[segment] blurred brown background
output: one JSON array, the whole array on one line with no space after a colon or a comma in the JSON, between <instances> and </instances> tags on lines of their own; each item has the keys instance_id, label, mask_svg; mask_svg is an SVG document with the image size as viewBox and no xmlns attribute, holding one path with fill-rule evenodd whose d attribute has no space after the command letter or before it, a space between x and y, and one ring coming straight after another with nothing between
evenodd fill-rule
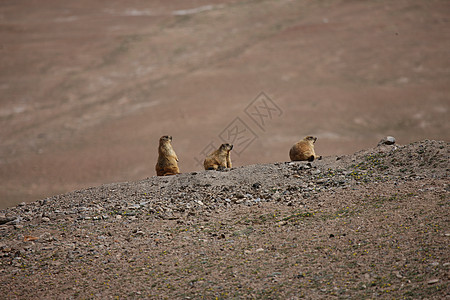
<instances>
[{"instance_id":1,"label":"blurred brown background","mask_svg":"<svg viewBox=\"0 0 450 300\"><path fill-rule=\"evenodd\" d=\"M306 135L317 135L316 152L320 155L340 155L375 146L383 136L392 135L402 144L425 139L450 140L448 113L450 102L450 2L445 0L371 1L228 1L210 0L188 1L113 1L6 0L0 2L0 208L102 183L137 180L155 175L158 139L162 135L172 135L174 148L178 155L182 173L201 169L196 160L203 160L202 154L211 144L217 146L234 133L247 131L234 142L235 148L232 157L235 166L288 160L289 146Z\"/></svg>"}]
</instances>

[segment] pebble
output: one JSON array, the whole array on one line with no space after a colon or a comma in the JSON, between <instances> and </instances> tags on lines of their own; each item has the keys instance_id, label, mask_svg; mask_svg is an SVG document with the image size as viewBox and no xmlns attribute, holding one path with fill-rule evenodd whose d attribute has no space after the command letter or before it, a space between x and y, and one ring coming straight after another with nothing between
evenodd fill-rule
<instances>
[{"instance_id":1,"label":"pebble","mask_svg":"<svg viewBox=\"0 0 450 300\"><path fill-rule=\"evenodd\" d=\"M396 141L396 139L395 138L391 136L388 136L384 138L378 143L378 146L383 145L394 145Z\"/></svg>"},{"instance_id":2,"label":"pebble","mask_svg":"<svg viewBox=\"0 0 450 300\"><path fill-rule=\"evenodd\" d=\"M132 210L141 208L142 207L138 204L134 204L129 206L126 208Z\"/></svg>"},{"instance_id":3,"label":"pebble","mask_svg":"<svg viewBox=\"0 0 450 300\"><path fill-rule=\"evenodd\" d=\"M430 285L438 283L440 280L438 279L431 279L433 280L429 280L427 283Z\"/></svg>"},{"instance_id":4,"label":"pebble","mask_svg":"<svg viewBox=\"0 0 450 300\"><path fill-rule=\"evenodd\" d=\"M42 219L40 219L44 222L50 222L50 218L46 217L42 217Z\"/></svg>"}]
</instances>

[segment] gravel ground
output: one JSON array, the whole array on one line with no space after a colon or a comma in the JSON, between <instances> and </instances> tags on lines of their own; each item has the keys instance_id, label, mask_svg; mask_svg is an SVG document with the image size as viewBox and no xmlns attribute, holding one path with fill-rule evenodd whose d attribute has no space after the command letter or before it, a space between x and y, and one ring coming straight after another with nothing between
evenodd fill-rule
<instances>
[{"instance_id":1,"label":"gravel ground","mask_svg":"<svg viewBox=\"0 0 450 300\"><path fill-rule=\"evenodd\" d=\"M274 299L372 298L441 299L450 297L448 282L450 262L448 243L450 237L449 218L449 142L427 140L403 146L383 145L347 156L329 157L313 162L283 162L234 168L223 172L205 171L166 177L152 177L141 181L104 185L19 205L0 211L0 291L5 299L34 299L53 298L76 299L102 298L199 299L240 299L251 298Z\"/></svg>"}]
</instances>

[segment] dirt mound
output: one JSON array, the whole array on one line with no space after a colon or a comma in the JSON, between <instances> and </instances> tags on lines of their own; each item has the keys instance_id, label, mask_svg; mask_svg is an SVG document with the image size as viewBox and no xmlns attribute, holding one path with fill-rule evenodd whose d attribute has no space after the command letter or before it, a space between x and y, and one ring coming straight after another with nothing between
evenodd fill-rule
<instances>
[{"instance_id":1,"label":"dirt mound","mask_svg":"<svg viewBox=\"0 0 450 300\"><path fill-rule=\"evenodd\" d=\"M166 177L152 177L141 181L105 185L61 195L6 209L0 212L0 291L7 298L112 298L116 297L184 299L273 298L283 299L343 297L358 298L426 298L441 299L449 296L448 280L450 259L447 245L450 233L449 222L449 143L427 140L403 146L386 145L358 152L353 155L328 157L314 162L284 162L235 168L223 172L205 171Z\"/></svg>"}]
</instances>

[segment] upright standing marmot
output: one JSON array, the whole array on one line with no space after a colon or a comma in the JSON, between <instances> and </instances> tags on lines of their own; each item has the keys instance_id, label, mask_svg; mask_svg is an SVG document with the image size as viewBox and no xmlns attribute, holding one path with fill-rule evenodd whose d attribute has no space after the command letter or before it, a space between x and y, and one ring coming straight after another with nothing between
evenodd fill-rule
<instances>
[{"instance_id":1,"label":"upright standing marmot","mask_svg":"<svg viewBox=\"0 0 450 300\"><path fill-rule=\"evenodd\" d=\"M230 152L234 146L227 143L221 145L218 150L215 151L210 154L205 158L204 165L205 170L220 170L226 168L231 168L232 166L230 156Z\"/></svg>"},{"instance_id":2,"label":"upright standing marmot","mask_svg":"<svg viewBox=\"0 0 450 300\"><path fill-rule=\"evenodd\" d=\"M156 170L157 176L175 175L180 173L179 169L177 164L178 160L177 156L171 144L172 136L162 136L159 141L159 145L158 152L159 154L157 163L155 168Z\"/></svg>"},{"instance_id":3,"label":"upright standing marmot","mask_svg":"<svg viewBox=\"0 0 450 300\"><path fill-rule=\"evenodd\" d=\"M315 159L320 159L323 157L319 156L321 157L316 156L314 149L314 144L318 137L308 136L294 144L290 150L289 154L291 161L312 161Z\"/></svg>"}]
</instances>

